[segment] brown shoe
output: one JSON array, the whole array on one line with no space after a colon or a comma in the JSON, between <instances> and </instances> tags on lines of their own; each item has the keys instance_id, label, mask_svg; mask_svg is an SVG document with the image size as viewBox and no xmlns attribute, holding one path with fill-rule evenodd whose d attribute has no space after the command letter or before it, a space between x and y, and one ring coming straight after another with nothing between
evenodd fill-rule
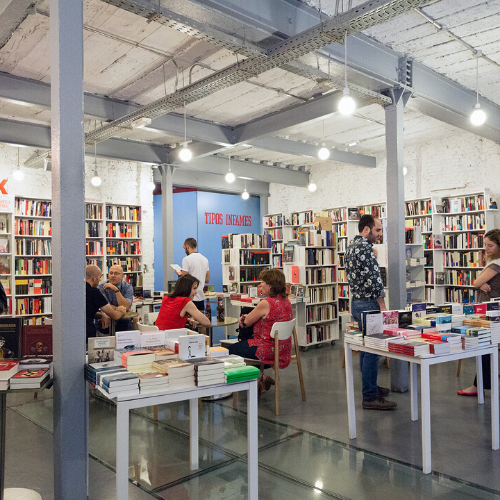
<instances>
[{"instance_id":1,"label":"brown shoe","mask_svg":"<svg viewBox=\"0 0 500 500\"><path fill-rule=\"evenodd\" d=\"M382 397L380 397L372 401L363 400L362 405L363 409L384 410L392 410L397 407L397 403L386 400Z\"/></svg>"},{"instance_id":2,"label":"brown shoe","mask_svg":"<svg viewBox=\"0 0 500 500\"><path fill-rule=\"evenodd\" d=\"M270 390L271 386L275 385L275 380L271 377L270 377L263 373L261 377L262 384L264 392Z\"/></svg>"}]
</instances>

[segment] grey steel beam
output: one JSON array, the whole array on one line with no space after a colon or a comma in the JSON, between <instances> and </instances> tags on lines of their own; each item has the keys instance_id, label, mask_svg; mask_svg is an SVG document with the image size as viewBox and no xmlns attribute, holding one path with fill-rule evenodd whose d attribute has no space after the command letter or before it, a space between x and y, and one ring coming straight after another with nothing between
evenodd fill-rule
<instances>
[{"instance_id":1,"label":"grey steel beam","mask_svg":"<svg viewBox=\"0 0 500 500\"><path fill-rule=\"evenodd\" d=\"M9 40L13 33L28 15L27 9L34 3L33 0L3 0L0 4L0 48L4 46Z\"/></svg>"},{"instance_id":2,"label":"grey steel beam","mask_svg":"<svg viewBox=\"0 0 500 500\"><path fill-rule=\"evenodd\" d=\"M482 97L478 100L488 116L487 122L480 127L473 127L468 118L475 103L475 92L460 85L448 78L414 61L413 66L413 86L408 89L416 99L414 103L423 114L500 143L500 106ZM292 37L319 24L319 11L301 2L291 2L287 0L270 0L264 9L260 2L247 2L243 5L239 0L189 0L189 1L230 15L244 24L266 32L269 36ZM402 55L365 35L359 33L348 36L348 57L349 81L377 92L383 89L397 85L401 82L399 62ZM333 43L310 54L308 63L313 74L316 70L317 62L313 55L322 55L336 62L344 64L344 47L337 43Z\"/></svg>"},{"instance_id":3,"label":"grey steel beam","mask_svg":"<svg viewBox=\"0 0 500 500\"><path fill-rule=\"evenodd\" d=\"M54 496L56 500L68 499L83 500L87 498L88 457L87 441L88 414L86 384L83 375L86 351L85 288L85 231L84 188L83 113L83 4L81 0L50 0L50 12L52 131L51 141L52 159L52 255L53 269L52 273L53 295L52 299L54 350L54 409L53 413L54 435Z\"/></svg>"},{"instance_id":4,"label":"grey steel beam","mask_svg":"<svg viewBox=\"0 0 500 500\"><path fill-rule=\"evenodd\" d=\"M247 141L248 144L258 148L290 154L312 157L317 158L318 146L310 144L293 141L277 137L263 137ZM330 150L330 156L329 161L333 161L350 164L363 166L372 168L376 168L376 158L370 156L343 151L334 148Z\"/></svg>"},{"instance_id":5,"label":"grey steel beam","mask_svg":"<svg viewBox=\"0 0 500 500\"><path fill-rule=\"evenodd\" d=\"M251 143L250 139L256 137L273 133L296 124L324 117L334 112L340 94L335 92L290 109L269 115L247 124L234 128L214 124L194 119L187 119L188 138L201 142L195 145L190 145L194 157L202 157L222 151L224 147L240 142ZM44 83L0 73L0 97L47 107L50 108L50 86ZM133 141L120 141L124 148L97 145L98 154L104 156L132 160L164 163L168 160L160 155L161 147ZM107 121L139 109L141 106L87 93L84 97L85 114ZM164 132L182 137L184 133L184 121L181 115L171 113L154 120L150 127ZM34 140L40 135L35 132L31 138L24 130L18 132L19 125L14 124L11 130L0 131L0 142L21 143L35 147L50 147ZM367 157L353 153L336 151L332 152L336 161L365 166L375 166L375 158L371 160L372 164L367 165ZM313 156L311 145L290 141L290 149L286 149L284 141L277 141L281 153ZM148 148L152 148L160 157L143 160L139 159ZM182 164L174 149L168 162L175 164ZM270 146L273 141L263 141L264 149L273 150ZM93 146L89 146L88 151L93 150ZM120 139L110 139L114 142Z\"/></svg>"},{"instance_id":6,"label":"grey steel beam","mask_svg":"<svg viewBox=\"0 0 500 500\"><path fill-rule=\"evenodd\" d=\"M214 175L213 173L183 169L176 167L173 179L173 184L177 186L182 186L196 188L201 190L223 192L231 194L241 194L244 190L246 185L247 190L251 195L264 196L269 196L269 184L265 182L247 180L246 182L242 179L237 179L231 184L226 183L223 175ZM155 173L155 182L158 182L159 175Z\"/></svg>"},{"instance_id":7,"label":"grey steel beam","mask_svg":"<svg viewBox=\"0 0 500 500\"><path fill-rule=\"evenodd\" d=\"M174 165L161 165L158 174L154 173L154 176L161 175L162 199L162 235L163 257L163 290L168 290L168 282L174 280L174 272L170 266L174 261L174 236L173 213L173 180L175 169Z\"/></svg>"},{"instance_id":8,"label":"grey steel beam","mask_svg":"<svg viewBox=\"0 0 500 500\"><path fill-rule=\"evenodd\" d=\"M279 167L262 165L263 164L231 159L231 169L236 177L245 177L250 179L267 183L277 183L302 187L306 187L309 183L309 173ZM228 160L224 157L210 156L205 158L192 160L192 161L179 165L180 169L176 171L197 171L225 175L228 169Z\"/></svg>"},{"instance_id":9,"label":"grey steel beam","mask_svg":"<svg viewBox=\"0 0 500 500\"><path fill-rule=\"evenodd\" d=\"M225 150L226 147L200 142L188 144L188 146L191 151L193 155L193 159L197 159L206 157L217 153ZM170 151L169 162L176 165L182 165L185 163L179 158L179 154L182 148L183 147L179 147Z\"/></svg>"},{"instance_id":10,"label":"grey steel beam","mask_svg":"<svg viewBox=\"0 0 500 500\"><path fill-rule=\"evenodd\" d=\"M404 196L404 178L403 171L404 159L403 136L403 121L404 101L401 95L403 91L399 90L393 104L385 108L386 122L386 138L387 160L386 178L387 192L387 241L388 263L389 293L389 309L403 309L406 305L406 271L405 246L401 243L405 241Z\"/></svg>"}]
</instances>

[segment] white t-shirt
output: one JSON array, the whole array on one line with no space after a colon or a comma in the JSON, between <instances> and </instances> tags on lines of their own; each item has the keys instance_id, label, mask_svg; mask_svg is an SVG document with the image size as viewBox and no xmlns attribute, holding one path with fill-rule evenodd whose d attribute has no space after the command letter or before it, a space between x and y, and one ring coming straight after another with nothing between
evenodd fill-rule
<instances>
[{"instance_id":1,"label":"white t-shirt","mask_svg":"<svg viewBox=\"0 0 500 500\"><path fill-rule=\"evenodd\" d=\"M182 269L186 271L193 276L197 278L200 282L198 287L197 292L193 300L196 301L203 301L205 297L203 290L205 283L206 275L209 270L209 261L204 256L197 252L193 252L188 256L184 257L182 261Z\"/></svg>"}]
</instances>

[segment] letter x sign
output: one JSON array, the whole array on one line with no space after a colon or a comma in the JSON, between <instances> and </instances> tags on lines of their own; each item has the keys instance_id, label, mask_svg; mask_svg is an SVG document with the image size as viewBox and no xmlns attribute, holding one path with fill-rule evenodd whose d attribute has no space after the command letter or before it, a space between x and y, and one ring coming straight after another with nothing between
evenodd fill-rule
<instances>
[{"instance_id":1,"label":"letter x sign","mask_svg":"<svg viewBox=\"0 0 500 500\"><path fill-rule=\"evenodd\" d=\"M0 181L0 193L5 195L8 194L7 191L4 186L7 182L7 179L2 179L4 180Z\"/></svg>"}]
</instances>

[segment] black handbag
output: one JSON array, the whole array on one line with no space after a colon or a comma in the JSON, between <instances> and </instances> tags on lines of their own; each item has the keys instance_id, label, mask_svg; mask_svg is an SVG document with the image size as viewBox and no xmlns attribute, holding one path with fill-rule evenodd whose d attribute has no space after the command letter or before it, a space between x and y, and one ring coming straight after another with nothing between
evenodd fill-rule
<instances>
[{"instance_id":1,"label":"black handbag","mask_svg":"<svg viewBox=\"0 0 500 500\"><path fill-rule=\"evenodd\" d=\"M238 339L239 341L253 338L253 325L250 326L240 327L236 329L236 332L238 332ZM255 308L251 307L242 307L241 313L244 314L248 314Z\"/></svg>"}]
</instances>

